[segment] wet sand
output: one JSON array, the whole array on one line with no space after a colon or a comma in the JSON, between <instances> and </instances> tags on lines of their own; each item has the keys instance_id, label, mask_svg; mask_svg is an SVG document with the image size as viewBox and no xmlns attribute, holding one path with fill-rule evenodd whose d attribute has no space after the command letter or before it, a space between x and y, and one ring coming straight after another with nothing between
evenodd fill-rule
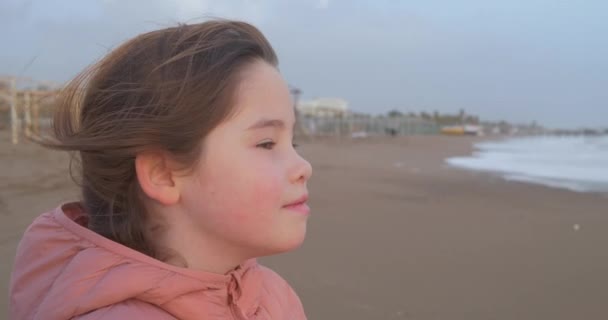
<instances>
[{"instance_id":1,"label":"wet sand","mask_svg":"<svg viewBox=\"0 0 608 320\"><path fill-rule=\"evenodd\" d=\"M608 196L598 194L584 194L503 180L491 174L470 172L447 167L443 162L446 157L469 154L477 138L430 136L359 141L316 141L303 143L300 152L313 163L314 173L310 185L312 213L305 245L293 253L261 259L285 277L300 295L310 319L608 319L608 277ZM9 277L16 245L24 229L40 213L55 207L58 203L77 198L77 191L69 177L67 169L68 155L44 150L32 144L11 145L7 130L0 130L0 182L0 317L7 313Z\"/></svg>"}]
</instances>

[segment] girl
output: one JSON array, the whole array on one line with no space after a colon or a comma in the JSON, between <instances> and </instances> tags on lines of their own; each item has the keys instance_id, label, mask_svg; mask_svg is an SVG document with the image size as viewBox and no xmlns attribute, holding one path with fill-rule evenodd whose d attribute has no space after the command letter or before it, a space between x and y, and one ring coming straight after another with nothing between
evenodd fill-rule
<instances>
[{"instance_id":1,"label":"girl","mask_svg":"<svg viewBox=\"0 0 608 320\"><path fill-rule=\"evenodd\" d=\"M312 173L311 165L297 154L292 144L295 117L288 88L278 71L276 54L266 39L255 27L243 22L217 20L193 25L184 25L143 34L120 46L69 84L60 97L54 121L55 138L41 142L51 148L78 152L82 202L64 204L36 219L26 232L19 245L10 288L10 319L305 319L299 299L289 285L273 271L257 264L255 258L292 250L304 241L308 213L306 184Z\"/></svg>"}]
</instances>

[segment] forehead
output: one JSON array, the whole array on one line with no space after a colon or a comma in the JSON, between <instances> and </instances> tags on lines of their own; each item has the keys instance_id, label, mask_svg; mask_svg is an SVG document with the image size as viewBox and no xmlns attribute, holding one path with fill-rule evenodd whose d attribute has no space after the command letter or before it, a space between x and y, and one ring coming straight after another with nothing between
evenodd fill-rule
<instances>
[{"instance_id":1,"label":"forehead","mask_svg":"<svg viewBox=\"0 0 608 320\"><path fill-rule=\"evenodd\" d=\"M241 122L246 122L247 124L260 118L279 119L288 122L294 120L293 107L290 92L286 83L276 68L264 62L259 61L252 64L243 70L237 90L235 100L235 120Z\"/></svg>"}]
</instances>

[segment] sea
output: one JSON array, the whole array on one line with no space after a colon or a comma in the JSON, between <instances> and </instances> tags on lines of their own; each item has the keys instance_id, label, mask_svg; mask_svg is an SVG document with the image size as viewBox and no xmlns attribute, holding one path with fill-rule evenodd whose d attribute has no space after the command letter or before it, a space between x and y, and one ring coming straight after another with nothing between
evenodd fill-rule
<instances>
[{"instance_id":1,"label":"sea","mask_svg":"<svg viewBox=\"0 0 608 320\"><path fill-rule=\"evenodd\" d=\"M542 185L555 188L561 188L579 192L591 192L608 193L608 136L538 136L532 137L506 139L498 141L491 141L475 144L475 151L470 157L456 157L445 160L450 166L471 170L491 172L499 174L508 180Z\"/></svg>"}]
</instances>

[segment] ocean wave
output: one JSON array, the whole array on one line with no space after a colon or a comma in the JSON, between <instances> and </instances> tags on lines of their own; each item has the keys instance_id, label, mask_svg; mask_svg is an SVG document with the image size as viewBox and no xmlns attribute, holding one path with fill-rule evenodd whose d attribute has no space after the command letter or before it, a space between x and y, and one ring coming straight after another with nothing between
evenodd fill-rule
<instances>
[{"instance_id":1,"label":"ocean wave","mask_svg":"<svg viewBox=\"0 0 608 320\"><path fill-rule=\"evenodd\" d=\"M465 169L486 171L500 173L505 179L538 184L581 192L608 192L608 137L532 137L480 143L476 145L476 150L471 157L450 158L446 160L449 165Z\"/></svg>"}]
</instances>

